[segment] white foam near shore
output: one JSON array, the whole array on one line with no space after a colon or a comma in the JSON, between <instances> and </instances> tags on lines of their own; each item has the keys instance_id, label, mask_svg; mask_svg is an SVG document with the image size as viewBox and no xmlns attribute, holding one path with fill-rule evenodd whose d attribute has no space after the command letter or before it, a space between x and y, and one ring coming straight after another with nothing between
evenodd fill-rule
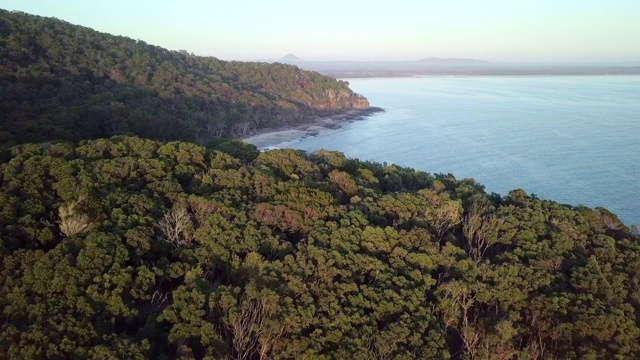
<instances>
[{"instance_id":1,"label":"white foam near shore","mask_svg":"<svg viewBox=\"0 0 640 360\"><path fill-rule=\"evenodd\" d=\"M301 140L307 136L307 131L293 129L295 130L284 130L265 133L259 134L249 137L242 139L245 141L256 146L259 150L263 150L271 148L278 148L280 144Z\"/></svg>"},{"instance_id":2,"label":"white foam near shore","mask_svg":"<svg viewBox=\"0 0 640 360\"><path fill-rule=\"evenodd\" d=\"M327 117L317 118L306 124L299 125L295 127L271 131L267 130L264 132L243 138L244 141L254 145L260 150L265 150L285 147L297 142L305 138L316 135L321 132L337 128L343 124L363 117L373 111L380 111L381 109L375 108L371 110L352 110L346 113Z\"/></svg>"}]
</instances>

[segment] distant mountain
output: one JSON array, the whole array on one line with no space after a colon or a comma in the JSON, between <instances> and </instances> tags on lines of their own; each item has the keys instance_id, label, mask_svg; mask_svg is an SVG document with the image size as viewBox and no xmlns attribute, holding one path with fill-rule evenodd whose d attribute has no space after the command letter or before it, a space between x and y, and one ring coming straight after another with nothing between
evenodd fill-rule
<instances>
[{"instance_id":1,"label":"distant mountain","mask_svg":"<svg viewBox=\"0 0 640 360\"><path fill-rule=\"evenodd\" d=\"M279 61L284 62L297 62L304 61L303 59L293 54L289 53L283 57L279 59Z\"/></svg>"},{"instance_id":2,"label":"distant mountain","mask_svg":"<svg viewBox=\"0 0 640 360\"><path fill-rule=\"evenodd\" d=\"M488 61L474 59L456 58L448 58L428 57L430 58L425 58L418 60L419 62L426 63L441 65L469 65L488 64Z\"/></svg>"},{"instance_id":3,"label":"distant mountain","mask_svg":"<svg viewBox=\"0 0 640 360\"><path fill-rule=\"evenodd\" d=\"M54 140L78 140L100 138L123 134L155 139L205 142L218 137L237 137L261 128L300 123L320 115L368 107L367 99L350 91L347 83L290 65L224 61L211 57L196 56L185 51L172 51L137 40L103 33L55 19L0 10L0 147L26 142L44 142ZM284 58L300 59L290 54Z\"/></svg>"}]
</instances>

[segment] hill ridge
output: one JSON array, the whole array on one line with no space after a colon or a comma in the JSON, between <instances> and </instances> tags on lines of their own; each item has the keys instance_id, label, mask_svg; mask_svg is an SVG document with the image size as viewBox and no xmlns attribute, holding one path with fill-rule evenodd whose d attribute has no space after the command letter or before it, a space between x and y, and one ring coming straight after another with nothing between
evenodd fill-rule
<instances>
[{"instance_id":1,"label":"hill ridge","mask_svg":"<svg viewBox=\"0 0 640 360\"><path fill-rule=\"evenodd\" d=\"M318 116L368 107L367 99L349 90L347 83L290 65L226 61L211 57L196 56L185 51L172 51L134 39L104 33L56 19L0 10L0 36L6 40L0 43L0 86L5 94L0 100L0 112L3 116L0 126L0 143L9 144L37 141L91 139L121 134L168 140L185 140L203 142L220 137L241 136L255 129L301 123Z\"/></svg>"}]
</instances>

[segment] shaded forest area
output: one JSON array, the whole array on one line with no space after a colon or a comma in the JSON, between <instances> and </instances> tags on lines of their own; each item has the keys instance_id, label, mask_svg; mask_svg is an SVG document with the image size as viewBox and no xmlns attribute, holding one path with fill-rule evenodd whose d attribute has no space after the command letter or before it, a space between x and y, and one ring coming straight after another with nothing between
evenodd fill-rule
<instances>
[{"instance_id":1,"label":"shaded forest area","mask_svg":"<svg viewBox=\"0 0 640 360\"><path fill-rule=\"evenodd\" d=\"M115 135L132 135L161 140L185 140L203 143L215 138L241 136L259 128L279 126L303 122L312 117L368 107L366 98L353 93L346 82L300 69L293 65L220 61L212 57L195 56L184 51L170 51L138 40L106 34L59 20L0 9L0 144L6 146L28 142L45 142L55 140L79 140L109 137Z\"/></svg>"},{"instance_id":2,"label":"shaded forest area","mask_svg":"<svg viewBox=\"0 0 640 360\"><path fill-rule=\"evenodd\" d=\"M640 244L636 229L627 228L605 209L566 206L515 190L504 196L489 194L473 180L346 158L342 153L321 150L309 155L292 149L260 152L247 143L225 142L212 150L187 142L160 142L130 137L116 137L72 144L23 145L12 148L10 160L0 165L0 257L0 358L42 359L89 358L170 359L174 358L293 359L488 359L587 359L640 358Z\"/></svg>"}]
</instances>

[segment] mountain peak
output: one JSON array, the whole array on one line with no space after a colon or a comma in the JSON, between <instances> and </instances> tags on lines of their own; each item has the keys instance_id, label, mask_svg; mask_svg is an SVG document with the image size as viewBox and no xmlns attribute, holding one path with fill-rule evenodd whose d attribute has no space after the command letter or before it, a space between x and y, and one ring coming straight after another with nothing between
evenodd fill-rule
<instances>
[{"instance_id":1,"label":"mountain peak","mask_svg":"<svg viewBox=\"0 0 640 360\"><path fill-rule=\"evenodd\" d=\"M281 58L280 60L283 61L304 61L303 59L293 54L289 53L288 54Z\"/></svg>"}]
</instances>

